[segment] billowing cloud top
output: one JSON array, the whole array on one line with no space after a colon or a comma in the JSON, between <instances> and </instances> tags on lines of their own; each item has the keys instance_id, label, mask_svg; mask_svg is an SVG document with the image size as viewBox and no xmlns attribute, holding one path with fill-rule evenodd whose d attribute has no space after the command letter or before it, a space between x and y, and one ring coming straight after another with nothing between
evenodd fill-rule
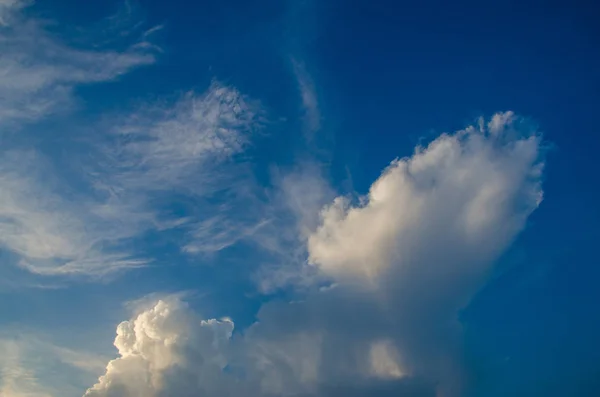
<instances>
[{"instance_id":1,"label":"billowing cloud top","mask_svg":"<svg viewBox=\"0 0 600 397\"><path fill-rule=\"evenodd\" d=\"M85 396L108 396L119 395L126 396L197 395L198 391L205 390L202 385L206 383L208 388L213 387L212 383L222 372L226 364L222 351L231 336L233 329L233 323L227 319L220 321L214 320L204 321L199 319L186 308L185 304L176 299L158 300L155 306L141 313L134 320L122 322L118 327L115 343L121 357L112 361L108 365L106 374L100 378L99 383L87 391Z\"/></svg>"}]
</instances>

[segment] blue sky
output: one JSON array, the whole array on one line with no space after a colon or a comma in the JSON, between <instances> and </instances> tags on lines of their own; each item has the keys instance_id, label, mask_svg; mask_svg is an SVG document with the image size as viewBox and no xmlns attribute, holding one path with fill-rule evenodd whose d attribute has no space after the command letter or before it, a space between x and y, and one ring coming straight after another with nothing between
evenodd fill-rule
<instances>
[{"instance_id":1,"label":"blue sky","mask_svg":"<svg viewBox=\"0 0 600 397\"><path fill-rule=\"evenodd\" d=\"M591 3L516 2L493 5L477 2L311 1L111 1L104 2L0 0L0 396L12 397L257 396L586 396L600 394L598 258L594 248L600 226L596 118L600 102L599 8Z\"/></svg>"}]
</instances>

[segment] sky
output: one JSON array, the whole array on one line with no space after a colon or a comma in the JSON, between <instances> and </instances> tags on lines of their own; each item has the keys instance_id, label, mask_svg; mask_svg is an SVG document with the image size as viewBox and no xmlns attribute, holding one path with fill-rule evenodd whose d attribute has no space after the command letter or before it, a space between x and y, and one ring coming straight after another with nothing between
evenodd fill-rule
<instances>
[{"instance_id":1,"label":"sky","mask_svg":"<svg viewBox=\"0 0 600 397\"><path fill-rule=\"evenodd\" d=\"M600 107L600 8L592 2L407 2L386 0L140 1L0 0L0 397L333 397L396 396L400 397L591 396L600 395L600 355L599 266L595 243L600 236L597 111Z\"/></svg>"}]
</instances>

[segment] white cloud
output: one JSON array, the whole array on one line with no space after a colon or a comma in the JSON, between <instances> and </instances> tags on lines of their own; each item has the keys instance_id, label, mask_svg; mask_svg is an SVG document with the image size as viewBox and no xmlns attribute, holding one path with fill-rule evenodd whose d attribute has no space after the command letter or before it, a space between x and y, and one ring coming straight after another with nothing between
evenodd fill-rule
<instances>
[{"instance_id":1,"label":"white cloud","mask_svg":"<svg viewBox=\"0 0 600 397\"><path fill-rule=\"evenodd\" d=\"M213 82L205 93L187 92L173 106L150 105L139 110L114 128L111 142L105 147L103 163L109 166L92 173L96 190L109 196L109 200L102 210L116 219L135 213L141 214L142 219L151 217L165 223L160 205L173 198L173 193L194 200L188 206L189 215L165 222L176 226L184 224L189 228L189 240L181 246L184 251L190 253L215 252L230 246L260 226L262 220L252 213L232 219L229 215L233 207L254 199L254 194L246 190L255 188L254 181L243 160L236 159L249 145L250 138L261 123L260 106L233 88ZM218 204L211 204L207 199L218 197Z\"/></svg>"},{"instance_id":2,"label":"white cloud","mask_svg":"<svg viewBox=\"0 0 600 397\"><path fill-rule=\"evenodd\" d=\"M143 261L136 259L116 246L119 239L128 237L127 231L119 228L117 224L112 225L88 213L83 202L66 198L61 194L67 189L53 174L51 165L34 153L12 152L4 152L0 158L0 245L19 255L21 266L35 273L46 274L85 273L102 275L118 268L142 265Z\"/></svg>"},{"instance_id":3,"label":"white cloud","mask_svg":"<svg viewBox=\"0 0 600 397\"><path fill-rule=\"evenodd\" d=\"M215 173L220 172L214 165L230 160L231 156L240 153L248 143L249 134L256 126L256 120L259 115L257 106L233 88L213 82L207 91L201 95L191 92L184 94L174 105L162 106L158 104L146 106L126 118L123 123L112 129L117 138L108 149L112 151L106 155L113 156L114 168L109 170L113 173L110 177L112 183L125 189L168 190L174 186L193 190L199 187L204 190L216 178L197 171L209 168Z\"/></svg>"},{"instance_id":4,"label":"white cloud","mask_svg":"<svg viewBox=\"0 0 600 397\"><path fill-rule=\"evenodd\" d=\"M0 5L0 125L5 130L17 127L18 123L34 121L44 116L70 108L74 100L73 89L76 85L95 83L112 80L137 67L155 62L154 48L144 38L129 44L125 50L103 49L88 49L71 46L61 41L47 29L48 23L31 17L23 9L32 3L27 1L4 0Z\"/></svg>"},{"instance_id":5,"label":"white cloud","mask_svg":"<svg viewBox=\"0 0 600 397\"><path fill-rule=\"evenodd\" d=\"M428 260L432 252L441 249L458 254L469 253L470 258L452 258L429 269L443 272L453 266L460 266L460 272L477 272L480 266L487 267L486 259L495 256L521 230L527 217L541 202L539 150L540 138L529 131L516 131L518 120L510 112L494 116L488 127L470 127L453 135L444 134L424 148L418 148L412 157L395 160L372 186L362 205L354 206L344 197L338 198L322 212L322 224L309 240L310 260L335 277L362 276L374 279L395 271L402 273L419 270L421 258Z\"/></svg>"},{"instance_id":6,"label":"white cloud","mask_svg":"<svg viewBox=\"0 0 600 397\"><path fill-rule=\"evenodd\" d=\"M460 346L458 312L484 283L494 261L524 227L527 218L542 200L541 180L542 170L540 137L530 125L510 112L495 115L487 125L481 119L478 125L453 134L443 134L424 148L417 148L412 157L395 160L372 185L367 196L354 205L344 198L339 198L322 211L322 224L309 239L308 246L310 261L341 284L373 296L388 312L390 319L390 335L409 370L434 382L440 382L444 393L450 395L460 394L460 366L456 349Z\"/></svg>"},{"instance_id":7,"label":"white cloud","mask_svg":"<svg viewBox=\"0 0 600 397\"><path fill-rule=\"evenodd\" d=\"M308 237L309 258L317 269L337 282L337 287L310 291L301 302L270 302L263 306L254 325L230 339L226 337L232 328L221 322L216 329L209 328L179 303L160 303L119 328L117 342L121 357L111 362L103 379L87 392L89 396L137 396L143 383L145 396L179 395L240 396L430 395L435 387L439 396L457 396L463 393L458 312L484 283L494 261L525 225L527 217L540 204L542 170L540 138L530 125L509 112L495 115L490 123L468 128L455 134L444 134L425 148L418 148L411 157L394 161L371 187L369 194L354 205L347 199L339 198L321 212L321 222ZM208 335L203 342L191 341L191 335ZM188 359L196 351L201 359L195 361Z\"/></svg>"},{"instance_id":8,"label":"white cloud","mask_svg":"<svg viewBox=\"0 0 600 397\"><path fill-rule=\"evenodd\" d=\"M120 357L109 362L106 371L97 384L88 390L84 395L90 397L113 396L143 396L148 397L172 395L182 396L195 395L212 387L227 363L222 353L231 336L234 323L227 319L219 320L200 320L177 298L165 298L136 316L130 321L123 322L118 326L115 344ZM188 374L191 367L194 372Z\"/></svg>"},{"instance_id":9,"label":"white cloud","mask_svg":"<svg viewBox=\"0 0 600 397\"><path fill-rule=\"evenodd\" d=\"M85 173L79 177L90 185L83 189L72 185L69 179L62 178L52 161L39 153L16 150L0 152L0 244L21 256L21 265L32 272L47 275L74 274L102 276L120 269L141 266L147 262L143 254L124 247L126 243L150 230L160 231L185 224L190 228L190 241L183 244L190 251L214 251L231 244L251 231L251 225L245 233L237 222L219 233L206 232L207 227L221 219L228 220L225 208L208 204L207 198L225 191L234 191L240 197L246 182L243 166L234 164L232 158L242 152L259 115L258 108L234 89L213 83L204 94L187 93L173 103L145 105L126 117L112 121L111 133L102 135L101 142L94 141L81 152L72 153L72 163L80 162ZM192 202L189 216L173 215L169 209L174 195Z\"/></svg>"}]
</instances>

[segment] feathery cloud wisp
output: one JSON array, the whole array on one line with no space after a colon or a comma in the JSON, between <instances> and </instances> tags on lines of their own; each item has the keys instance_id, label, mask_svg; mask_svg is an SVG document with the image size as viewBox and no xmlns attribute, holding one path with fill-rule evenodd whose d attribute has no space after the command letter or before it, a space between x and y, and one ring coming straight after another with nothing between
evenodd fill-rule
<instances>
[{"instance_id":1,"label":"feathery cloud wisp","mask_svg":"<svg viewBox=\"0 0 600 397\"><path fill-rule=\"evenodd\" d=\"M56 112L62 112L71 107L74 101L73 90L74 86L113 80L137 67L154 63L156 50L143 35L137 40L129 43L124 50L110 49L88 49L71 46L61 41L47 29L47 24L28 15L26 9L30 1L5 0L0 6L0 128L15 127L18 123L34 121Z\"/></svg>"},{"instance_id":2,"label":"feathery cloud wisp","mask_svg":"<svg viewBox=\"0 0 600 397\"><path fill-rule=\"evenodd\" d=\"M198 216L184 217L173 216L167 208L174 193L200 200L228 187L237 174L218 174L230 159L245 148L247 135L254 126L255 108L233 89L213 83L203 95L188 93L172 104L151 106L140 109L114 125L110 134L102 139L101 150L97 150L98 142L93 142L85 153L96 153L99 160L92 166L85 166L86 174L81 178L91 185L86 189L78 189L61 179L49 160L39 153L5 152L0 157L0 231L0 243L22 257L21 265L34 273L51 275L70 274L101 276L124 268L142 266L147 262L141 253L123 247L126 243L150 230L163 230L184 224L203 225L222 214L210 207ZM204 239L201 243L206 247L219 245Z\"/></svg>"}]
</instances>

